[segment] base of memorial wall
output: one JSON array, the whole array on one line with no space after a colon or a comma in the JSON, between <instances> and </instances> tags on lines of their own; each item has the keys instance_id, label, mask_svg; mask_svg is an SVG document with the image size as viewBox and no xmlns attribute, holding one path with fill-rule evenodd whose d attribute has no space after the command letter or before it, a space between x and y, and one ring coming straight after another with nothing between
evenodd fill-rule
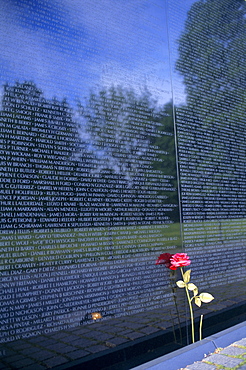
<instances>
[{"instance_id":1,"label":"base of memorial wall","mask_svg":"<svg viewBox=\"0 0 246 370\"><path fill-rule=\"evenodd\" d=\"M79 369L81 365L85 369L117 369L125 370L187 345L191 342L189 316L185 306L184 296L181 294L178 298L178 313L173 304L170 308L163 306L153 310L140 312L136 314L123 317L102 319L82 325L72 327L58 331L51 331L45 334L24 338L0 344L1 362L7 366L14 363L15 369L22 369L24 361L41 365L45 368L56 367L56 369ZM210 289L216 300L199 308L195 309L195 327L197 340L198 325L200 314L204 314L203 331L203 338L241 322L246 319L245 293L246 281L242 281L239 285L235 283L228 285L223 285ZM15 358L15 354L19 355L20 363Z\"/></svg>"},{"instance_id":2,"label":"base of memorial wall","mask_svg":"<svg viewBox=\"0 0 246 370\"><path fill-rule=\"evenodd\" d=\"M93 322L92 313L99 313L103 320L125 317L155 309L173 310L174 297L170 283L168 270L162 266L155 266L149 259L134 264L129 260L125 267L120 263L115 264L109 263L107 272L103 263L86 266L78 264L59 269L47 268L46 271L37 269L28 269L28 273L19 271L6 272L3 278L2 292L5 299L2 303L1 312L1 328L0 343L31 337L35 335L49 334L55 331L68 329ZM191 280L199 287L199 291L207 291L214 295L214 302L221 300L221 292L217 298L216 290L226 285L227 289L224 293L224 301L230 300L231 296L240 300L242 291L238 288L237 292L231 292L230 287L237 284L239 288L244 281L243 268L234 268L232 273L227 264L223 265L212 262L201 252L194 257L194 269L191 265ZM178 300L179 308L183 314L186 302L182 291L176 291L175 295ZM115 269L117 269L117 278L115 283ZM81 273L83 277L83 284L81 284ZM236 257L243 255L243 250ZM220 259L219 252L215 258ZM107 279L112 276L111 282ZM177 274L176 282L180 276Z\"/></svg>"},{"instance_id":3,"label":"base of memorial wall","mask_svg":"<svg viewBox=\"0 0 246 370\"><path fill-rule=\"evenodd\" d=\"M49 334L55 331L68 329L93 322L92 315L93 311L99 313L103 320L124 317L161 308L172 310L173 296L169 270L164 266L155 266L156 255L151 252L146 252L144 256L139 257L137 261L130 258L122 260L114 259L107 261L61 265L38 268L14 269L1 271L2 283L1 291L2 305L0 309L1 325L0 343L31 337L35 335ZM231 295L235 298L236 293L240 299L241 292L239 288L245 279L242 258L244 254L244 246L242 242L236 244L232 250L224 244L217 247L217 251L199 247L187 248L187 252L192 259L191 270L191 281L199 287L199 291L206 291L211 293L218 288L227 285L227 289L224 293L224 301L230 300ZM230 256L230 261L239 266L233 268L225 257L225 254ZM238 284L238 290L232 292L229 286ZM185 305L185 298L180 303L180 308ZM218 303L218 297L214 293L214 301ZM177 291L178 297L182 297L182 291ZM176 282L179 276L177 272Z\"/></svg>"}]
</instances>

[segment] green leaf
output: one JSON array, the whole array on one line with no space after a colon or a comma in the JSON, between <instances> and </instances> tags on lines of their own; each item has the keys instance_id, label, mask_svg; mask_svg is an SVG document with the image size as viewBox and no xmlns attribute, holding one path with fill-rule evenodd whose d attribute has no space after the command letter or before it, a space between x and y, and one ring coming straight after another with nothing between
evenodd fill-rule
<instances>
[{"instance_id":1,"label":"green leaf","mask_svg":"<svg viewBox=\"0 0 246 370\"><path fill-rule=\"evenodd\" d=\"M191 270L192 269L188 270L184 273L183 278L185 283L188 283L190 280L190 276Z\"/></svg>"},{"instance_id":2,"label":"green leaf","mask_svg":"<svg viewBox=\"0 0 246 370\"><path fill-rule=\"evenodd\" d=\"M188 289L191 291L195 291L193 290L197 289L196 285L192 283L189 283L188 285Z\"/></svg>"},{"instance_id":3,"label":"green leaf","mask_svg":"<svg viewBox=\"0 0 246 370\"><path fill-rule=\"evenodd\" d=\"M184 288L186 284L185 285L184 281L180 280L176 282L177 286L180 288Z\"/></svg>"},{"instance_id":4,"label":"green leaf","mask_svg":"<svg viewBox=\"0 0 246 370\"><path fill-rule=\"evenodd\" d=\"M211 302L214 298L211 294L207 293L203 292L205 293L201 293L199 297L200 297L200 299L202 302L207 303Z\"/></svg>"},{"instance_id":5,"label":"green leaf","mask_svg":"<svg viewBox=\"0 0 246 370\"><path fill-rule=\"evenodd\" d=\"M195 303L199 308L201 305L201 301L199 297L195 297Z\"/></svg>"},{"instance_id":6,"label":"green leaf","mask_svg":"<svg viewBox=\"0 0 246 370\"><path fill-rule=\"evenodd\" d=\"M194 297L198 295L198 288L195 288L193 291L193 293Z\"/></svg>"}]
</instances>

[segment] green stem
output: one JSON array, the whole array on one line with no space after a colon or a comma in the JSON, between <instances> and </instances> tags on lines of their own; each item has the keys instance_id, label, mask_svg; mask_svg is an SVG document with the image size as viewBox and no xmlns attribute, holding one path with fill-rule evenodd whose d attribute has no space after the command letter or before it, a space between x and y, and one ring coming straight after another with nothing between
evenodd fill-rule
<instances>
[{"instance_id":1,"label":"green stem","mask_svg":"<svg viewBox=\"0 0 246 370\"><path fill-rule=\"evenodd\" d=\"M192 306L190 297L188 288L186 282L185 284L185 288L188 301L190 311L191 325L192 342L193 343L195 342L194 331L194 319ZM181 272L183 280L184 280L184 276L182 267L180 267Z\"/></svg>"},{"instance_id":2,"label":"green stem","mask_svg":"<svg viewBox=\"0 0 246 370\"><path fill-rule=\"evenodd\" d=\"M203 315L200 316L200 320L199 335L199 340L202 340L202 327Z\"/></svg>"},{"instance_id":3,"label":"green stem","mask_svg":"<svg viewBox=\"0 0 246 370\"><path fill-rule=\"evenodd\" d=\"M177 300L175 290L173 286L170 288L172 289L173 297L174 302L177 315L179 325L179 329L180 341L182 345L182 334L181 330L180 315L178 309ZM176 339L175 330L174 333L176 343L178 343ZM172 282L171 283L172 285Z\"/></svg>"}]
</instances>

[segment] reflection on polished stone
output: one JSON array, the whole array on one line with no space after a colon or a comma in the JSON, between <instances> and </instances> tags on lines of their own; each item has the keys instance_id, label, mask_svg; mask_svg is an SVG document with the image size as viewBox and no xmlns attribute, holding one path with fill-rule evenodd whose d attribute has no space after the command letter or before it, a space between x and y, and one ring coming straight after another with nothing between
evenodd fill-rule
<instances>
[{"instance_id":1,"label":"reflection on polished stone","mask_svg":"<svg viewBox=\"0 0 246 370\"><path fill-rule=\"evenodd\" d=\"M161 253L187 252L193 261L192 274L200 286L212 287L243 283L245 236L245 95L244 64L245 2L230 0L224 2L165 0L116 2L112 0L73 2L65 0L58 2L20 0L0 4L1 52L0 159L1 182L0 203L1 276L0 309L1 327L0 342L5 343L48 335L94 322L99 323L156 310L170 310L172 303L168 273L155 267L155 258ZM148 328L140 333L132 333L130 339L143 336L154 328ZM221 309L232 297L227 293L217 307ZM169 317L165 322L166 327L176 323L175 318Z\"/></svg>"}]
</instances>

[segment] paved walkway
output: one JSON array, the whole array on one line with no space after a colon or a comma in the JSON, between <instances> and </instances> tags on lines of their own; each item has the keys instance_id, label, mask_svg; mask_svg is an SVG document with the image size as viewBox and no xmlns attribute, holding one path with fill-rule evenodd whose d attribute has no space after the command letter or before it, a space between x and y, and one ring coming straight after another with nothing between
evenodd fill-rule
<instances>
[{"instance_id":1,"label":"paved walkway","mask_svg":"<svg viewBox=\"0 0 246 370\"><path fill-rule=\"evenodd\" d=\"M148 338L152 339L156 335L166 330L171 334L172 338L169 342L173 341L172 326L178 323L178 319L172 306L171 308L160 309L149 312L143 312L130 316L99 321L94 323L35 337L32 337L2 344L0 344L0 370L20 369L27 370L43 370L53 368L62 369L66 366L82 360L85 362L95 357L110 354L119 348L126 346L130 348L141 340L144 341ZM224 309L228 310L236 305L246 301L245 288L242 284L236 290L232 283L231 287L227 286L210 289L209 290L216 298L214 301L197 309L196 316L204 315L220 313ZM216 361L223 358L225 364L234 364L232 360L238 364L241 358L233 358L231 354L221 352L205 359L201 366L207 366L207 368L196 367L195 363L186 369L192 370L199 369L199 370L216 369L215 365L211 365L211 360ZM180 318L184 323L186 315L184 311L180 311ZM232 349L241 352L240 347ZM100 367L92 367L91 370L96 370ZM231 297L226 300L225 297Z\"/></svg>"},{"instance_id":2,"label":"paved walkway","mask_svg":"<svg viewBox=\"0 0 246 370\"><path fill-rule=\"evenodd\" d=\"M218 349L212 354L206 357L201 361L195 363L182 369L185 370L215 370L219 369L242 370L246 370L246 337L240 340L223 349Z\"/></svg>"}]
</instances>

